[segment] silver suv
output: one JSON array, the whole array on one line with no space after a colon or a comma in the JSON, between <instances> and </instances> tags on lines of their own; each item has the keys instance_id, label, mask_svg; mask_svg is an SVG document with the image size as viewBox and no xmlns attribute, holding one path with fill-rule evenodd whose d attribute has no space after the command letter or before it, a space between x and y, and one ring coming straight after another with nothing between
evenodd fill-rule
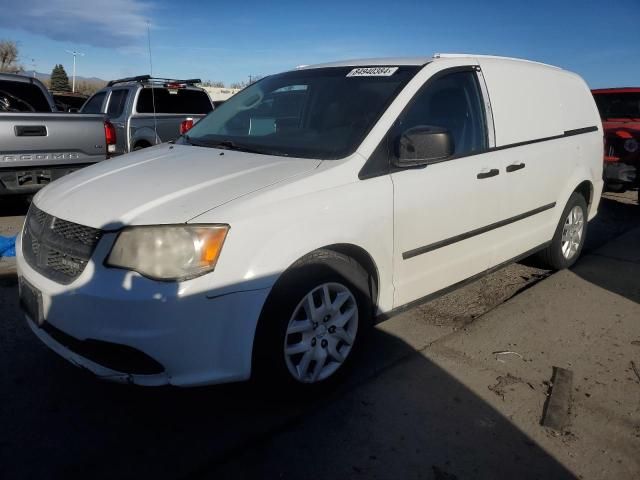
<instances>
[{"instance_id":1,"label":"silver suv","mask_svg":"<svg viewBox=\"0 0 640 480\"><path fill-rule=\"evenodd\" d=\"M147 75L110 81L107 86L90 97L81 108L80 113L105 113L116 130L116 142L115 155L126 153L175 139L188 128L215 108L206 91L196 86L200 79L181 80L158 78L153 78Z\"/></svg>"}]
</instances>

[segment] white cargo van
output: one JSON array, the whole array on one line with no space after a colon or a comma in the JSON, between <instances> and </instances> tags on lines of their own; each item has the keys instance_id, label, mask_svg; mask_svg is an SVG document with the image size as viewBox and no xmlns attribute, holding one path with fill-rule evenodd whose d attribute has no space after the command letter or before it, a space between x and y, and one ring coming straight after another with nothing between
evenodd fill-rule
<instances>
[{"instance_id":1,"label":"white cargo van","mask_svg":"<svg viewBox=\"0 0 640 480\"><path fill-rule=\"evenodd\" d=\"M603 133L596 105L586 84L578 75L551 66L520 60L468 55L437 55L432 58L398 58L351 61L311 66L267 77L240 92L195 125L174 144L164 144L92 166L53 183L35 197L17 246L21 302L34 334L62 356L104 378L146 385L174 384L184 386L244 380L253 375L301 386L326 382L344 370L370 321L430 297L536 251L551 268L571 266L582 252L588 220L596 215L602 188Z\"/></svg>"}]
</instances>

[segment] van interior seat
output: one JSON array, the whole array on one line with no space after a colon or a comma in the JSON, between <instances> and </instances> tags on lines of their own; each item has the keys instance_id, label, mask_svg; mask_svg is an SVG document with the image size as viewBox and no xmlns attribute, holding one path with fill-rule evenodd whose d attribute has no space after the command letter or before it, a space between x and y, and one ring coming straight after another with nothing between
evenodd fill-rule
<instances>
[{"instance_id":1,"label":"van interior seat","mask_svg":"<svg viewBox=\"0 0 640 480\"><path fill-rule=\"evenodd\" d=\"M452 137L454 145L454 154L460 154L468 152L471 148L472 134L470 124L470 108L466 99L467 97L466 93L459 88L448 88L439 91L433 95L430 103L429 116L432 125L448 129Z\"/></svg>"}]
</instances>

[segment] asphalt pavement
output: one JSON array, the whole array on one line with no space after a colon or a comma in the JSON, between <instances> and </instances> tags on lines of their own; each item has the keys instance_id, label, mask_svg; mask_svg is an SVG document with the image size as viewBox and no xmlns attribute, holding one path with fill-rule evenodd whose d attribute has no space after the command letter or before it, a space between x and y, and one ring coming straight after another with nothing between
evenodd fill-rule
<instances>
[{"instance_id":1,"label":"asphalt pavement","mask_svg":"<svg viewBox=\"0 0 640 480\"><path fill-rule=\"evenodd\" d=\"M383 322L375 328L344 384L334 391L315 398L294 398L278 392L263 392L244 384L183 390L167 388L145 389L102 382L66 363L38 342L28 329L18 309L16 279L9 261L0 266L0 478L296 478L424 478L428 479L481 478L639 478L638 452L640 448L640 378L636 378L631 362L640 367L640 229L640 210L629 195L604 199L598 218L590 224L586 254L572 271L551 273L526 264L515 264L448 295ZM551 384L552 367L563 367L575 373L567 427L556 432L540 425ZM25 206L6 209L0 223L0 236L18 231Z\"/></svg>"}]
</instances>

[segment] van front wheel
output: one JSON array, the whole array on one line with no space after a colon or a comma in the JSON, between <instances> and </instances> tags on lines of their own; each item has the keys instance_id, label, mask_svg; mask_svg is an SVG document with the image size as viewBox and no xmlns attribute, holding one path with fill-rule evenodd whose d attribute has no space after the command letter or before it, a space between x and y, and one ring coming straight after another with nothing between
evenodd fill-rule
<instances>
[{"instance_id":1,"label":"van front wheel","mask_svg":"<svg viewBox=\"0 0 640 480\"><path fill-rule=\"evenodd\" d=\"M571 196L562 214L553 238L549 246L539 253L539 257L546 267L556 270L559 270L571 267L578 259L583 248L586 236L587 224L587 205L583 196L578 193L574 192Z\"/></svg>"},{"instance_id":2,"label":"van front wheel","mask_svg":"<svg viewBox=\"0 0 640 480\"><path fill-rule=\"evenodd\" d=\"M299 260L282 277L275 286L266 304L257 329L253 366L253 375L257 380L308 391L332 384L334 379L342 375L353 357L372 314L372 302L369 287L369 275L355 260L339 253L326 250L319 250Z\"/></svg>"}]
</instances>

